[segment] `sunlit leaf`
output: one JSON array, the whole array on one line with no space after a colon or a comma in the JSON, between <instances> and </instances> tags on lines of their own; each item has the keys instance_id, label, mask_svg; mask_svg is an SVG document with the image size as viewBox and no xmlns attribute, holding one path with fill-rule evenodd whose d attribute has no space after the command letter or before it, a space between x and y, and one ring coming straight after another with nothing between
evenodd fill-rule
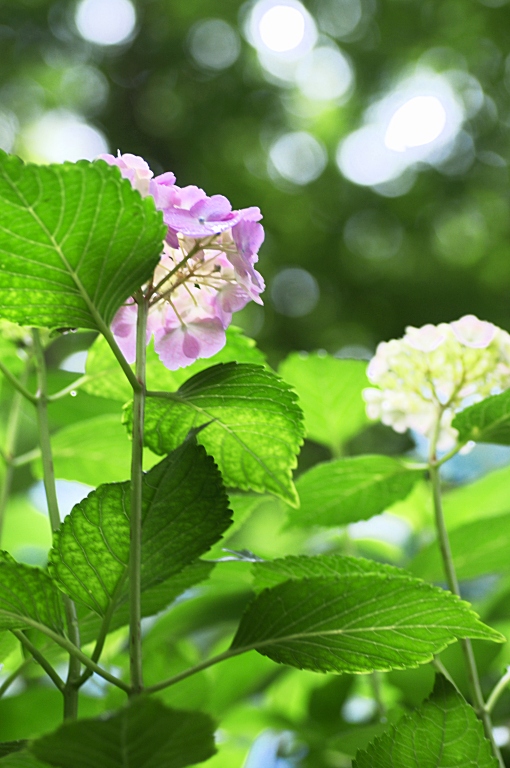
<instances>
[{"instance_id":1,"label":"sunlit leaf","mask_svg":"<svg viewBox=\"0 0 510 768\"><path fill-rule=\"evenodd\" d=\"M215 753L214 740L214 723L206 714L171 710L155 699L137 698L121 711L102 719L87 719L66 723L53 733L42 737L32 743L31 749L38 758L61 768L124 768L131 766L138 768L181 768L204 761Z\"/></svg>"},{"instance_id":2,"label":"sunlit leaf","mask_svg":"<svg viewBox=\"0 0 510 768\"><path fill-rule=\"evenodd\" d=\"M304 412L306 437L328 446L335 453L339 451L342 445L362 429L368 422L364 402L360 393L369 383L366 376L366 362L359 360L339 359L329 355L318 353L310 354L292 353L279 365L279 372L283 379L293 386L299 397L299 402Z\"/></svg>"},{"instance_id":3,"label":"sunlit leaf","mask_svg":"<svg viewBox=\"0 0 510 768\"><path fill-rule=\"evenodd\" d=\"M177 393L168 398L149 397L146 404L146 420L145 443L154 453L161 454L169 452L182 442L191 429L208 424L197 436L198 440L215 459L227 485L245 490L268 491L296 506L297 500L291 472L296 464L296 455L302 440L302 415L293 392L276 375L261 367L244 364L229 363L217 365L198 374L181 386ZM130 405L126 413L126 421L130 430L132 409Z\"/></svg>"},{"instance_id":4,"label":"sunlit leaf","mask_svg":"<svg viewBox=\"0 0 510 768\"><path fill-rule=\"evenodd\" d=\"M456 572L459 579L470 579L486 574L495 574L508 573L510 569L510 560L508 554L510 550L510 514L507 514L471 522L456 528L449 535L450 543ZM429 580L445 580L443 565L437 543L434 541L420 551L408 567L418 577ZM477 546L472 546L475 541Z\"/></svg>"},{"instance_id":5,"label":"sunlit leaf","mask_svg":"<svg viewBox=\"0 0 510 768\"><path fill-rule=\"evenodd\" d=\"M25 165L16 157L0 152L0 316L24 325L98 328L98 318L108 325L119 306L149 278L160 257L165 229L151 197L141 198L128 181L122 181L118 169L105 164L82 161L50 166Z\"/></svg>"},{"instance_id":6,"label":"sunlit leaf","mask_svg":"<svg viewBox=\"0 0 510 768\"><path fill-rule=\"evenodd\" d=\"M218 363L236 362L262 365L266 362L263 353L257 349L254 341L243 334L239 328L231 325L226 331L226 345L211 358L197 360L188 367L170 371L160 361L151 342L147 349L146 377L148 389L172 392L197 373ZM89 350L86 365L86 372L92 379L84 385L83 389L91 394L106 398L112 398L124 403L132 398L132 390L124 374L120 369L117 361L105 339L99 336Z\"/></svg>"},{"instance_id":7,"label":"sunlit leaf","mask_svg":"<svg viewBox=\"0 0 510 768\"><path fill-rule=\"evenodd\" d=\"M142 590L154 587L177 573L211 547L230 523L228 500L215 464L202 448L190 439L143 476L142 524ZM53 577L70 596L102 615L112 600L123 601L127 599L126 579L129 553L130 482L103 485L74 507L55 536L49 560L49 570Z\"/></svg>"},{"instance_id":8,"label":"sunlit leaf","mask_svg":"<svg viewBox=\"0 0 510 768\"><path fill-rule=\"evenodd\" d=\"M380 737L376 738L366 751L358 752L353 764L353 768L425 768L498 768L498 762L492 754L490 744L485 737L482 723L473 710L444 677L438 675L432 696L411 714L403 718Z\"/></svg>"},{"instance_id":9,"label":"sunlit leaf","mask_svg":"<svg viewBox=\"0 0 510 768\"><path fill-rule=\"evenodd\" d=\"M376 562L367 558L336 555L322 555L318 556L292 556L254 563L252 567L254 582L254 590L258 593L264 589L273 587L287 580L296 580L314 578L341 578L347 576L361 575L365 576L372 575L379 577L386 576L396 578L414 578L409 572L397 567Z\"/></svg>"},{"instance_id":10,"label":"sunlit leaf","mask_svg":"<svg viewBox=\"0 0 510 768\"><path fill-rule=\"evenodd\" d=\"M489 397L465 409L456 415L451 425L459 431L459 440L464 441L470 440L481 443L493 443L505 445L510 445L510 389L500 394Z\"/></svg>"},{"instance_id":11,"label":"sunlit leaf","mask_svg":"<svg viewBox=\"0 0 510 768\"><path fill-rule=\"evenodd\" d=\"M289 512L289 524L294 525L308 525L339 526L355 521L367 519L383 511L409 494L415 484L423 475L423 471L410 469L405 463L387 456L356 456L318 464L299 477L296 485L301 503L299 509Z\"/></svg>"},{"instance_id":12,"label":"sunlit leaf","mask_svg":"<svg viewBox=\"0 0 510 768\"><path fill-rule=\"evenodd\" d=\"M473 482L453 489L444 494L443 503L445 516L449 530L476 519L490 517L504 513L510 510L510 503L508 491L510 484L510 467L505 467L493 471Z\"/></svg>"},{"instance_id":13,"label":"sunlit leaf","mask_svg":"<svg viewBox=\"0 0 510 768\"><path fill-rule=\"evenodd\" d=\"M362 573L358 564L350 574L346 565L334 575L288 580L262 591L246 610L232 645L233 649L252 648L278 662L316 671L364 672L412 667L430 661L433 656L457 639L467 637L503 642L503 636L480 621L469 605L452 594L406 575L392 575L382 566L378 575L376 563L372 572ZM313 558L311 571L320 573L322 567L318 559ZM293 562L289 568L296 574L298 567L307 568L303 557L303 563ZM326 572L334 570L328 562Z\"/></svg>"}]
</instances>

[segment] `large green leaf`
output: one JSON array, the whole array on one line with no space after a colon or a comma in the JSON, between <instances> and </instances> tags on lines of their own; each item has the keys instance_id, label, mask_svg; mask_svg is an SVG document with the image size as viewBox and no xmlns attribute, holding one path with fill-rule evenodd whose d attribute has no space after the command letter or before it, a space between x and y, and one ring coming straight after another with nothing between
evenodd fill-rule
<instances>
[{"instance_id":1,"label":"large green leaf","mask_svg":"<svg viewBox=\"0 0 510 768\"><path fill-rule=\"evenodd\" d=\"M47 574L40 569L17 563L6 553L1 553L0 566L0 630L9 629L20 629L29 627L35 622L47 626L56 633L63 634L63 621L60 594Z\"/></svg>"},{"instance_id":2,"label":"large green leaf","mask_svg":"<svg viewBox=\"0 0 510 768\"><path fill-rule=\"evenodd\" d=\"M148 389L173 392L187 380L199 372L219 363L236 362L262 365L266 362L263 353L257 349L254 341L243 334L239 328L231 325L226 332L226 345L211 358L197 360L190 366L173 371L168 370L160 361L151 342L147 349L146 375ZM82 387L91 394L114 399L124 403L132 397L132 390L124 374L120 369L117 361L105 339L99 336L89 350L86 365L86 372L92 379Z\"/></svg>"},{"instance_id":3,"label":"large green leaf","mask_svg":"<svg viewBox=\"0 0 510 768\"><path fill-rule=\"evenodd\" d=\"M215 459L227 485L245 490L268 491L294 505L298 503L291 473L296 464L296 455L302 440L302 413L295 401L295 394L276 375L261 367L245 364L228 363L216 365L196 375L181 386L178 392L165 398L155 397L147 398L145 443L154 453L163 454L172 450L183 441L190 430L201 425L209 425L198 434L197 439ZM126 412L126 421L130 430L132 409L130 405Z\"/></svg>"},{"instance_id":4,"label":"large green leaf","mask_svg":"<svg viewBox=\"0 0 510 768\"><path fill-rule=\"evenodd\" d=\"M339 526L355 521L367 519L383 511L409 494L415 484L423 475L422 471L409 469L404 462L385 456L364 456L345 458L319 464L301 476L296 484L301 504L299 508L290 512L288 521L292 525L308 525Z\"/></svg>"},{"instance_id":5,"label":"large green leaf","mask_svg":"<svg viewBox=\"0 0 510 768\"><path fill-rule=\"evenodd\" d=\"M498 768L498 762L492 754L490 744L485 737L482 723L476 716L474 711L444 677L438 675L432 696L411 714L403 718L380 737L376 738L366 750L357 753L352 768Z\"/></svg>"},{"instance_id":6,"label":"large green leaf","mask_svg":"<svg viewBox=\"0 0 510 768\"><path fill-rule=\"evenodd\" d=\"M413 667L426 662L456 639L468 637L503 642L503 635L480 622L469 605L450 593L398 572L394 575L385 568L374 564L371 571L354 562L350 573L348 563L334 565L330 560L324 569L316 558L309 564L297 557L290 565L293 578L261 592L246 610L232 644L233 649L254 649L276 661L316 671L365 672ZM305 572L329 574L308 578L296 578L300 568Z\"/></svg>"},{"instance_id":7,"label":"large green leaf","mask_svg":"<svg viewBox=\"0 0 510 768\"><path fill-rule=\"evenodd\" d=\"M452 424L459 432L459 441L472 441L483 443L494 443L506 445L510 445L510 389L501 394L489 397L469 407L457 414L453 420Z\"/></svg>"},{"instance_id":8,"label":"large green leaf","mask_svg":"<svg viewBox=\"0 0 510 768\"><path fill-rule=\"evenodd\" d=\"M267 588L271 588L287 580L296 580L314 578L333 578L351 576L359 574L365 576L372 575L379 577L389 576L395 578L413 578L412 574L397 567L376 562L367 558L338 555L322 555L318 556L292 556L254 563L252 567L254 582L254 589L257 593Z\"/></svg>"},{"instance_id":9,"label":"large green leaf","mask_svg":"<svg viewBox=\"0 0 510 768\"><path fill-rule=\"evenodd\" d=\"M24 165L19 158L0 152L0 316L21 324L52 327L59 326L98 328L98 316L108 325L119 306L149 278L159 260L165 229L151 197L141 198L128 181L122 180L118 169L107 164L82 161L50 166Z\"/></svg>"},{"instance_id":10,"label":"large green leaf","mask_svg":"<svg viewBox=\"0 0 510 768\"><path fill-rule=\"evenodd\" d=\"M214 723L207 715L197 712L187 712L169 709L156 699L138 698L121 711L102 719L88 719L66 723L53 733L42 737L32 743L31 748L37 758L61 768L139 768L181 768L204 761L215 753L214 740Z\"/></svg>"},{"instance_id":11,"label":"large green leaf","mask_svg":"<svg viewBox=\"0 0 510 768\"><path fill-rule=\"evenodd\" d=\"M218 471L211 457L192 440L188 440L143 476L142 589L146 590L168 579L209 549L231 522L228 500ZM124 583L127 571L129 548L130 482L100 486L74 507L55 536L49 560L50 573L70 596L100 614L104 614L112 599L121 600L128 599Z\"/></svg>"},{"instance_id":12,"label":"large green leaf","mask_svg":"<svg viewBox=\"0 0 510 768\"><path fill-rule=\"evenodd\" d=\"M456 573L460 579L470 579L486 574L510 573L510 514L506 514L468 523L453 530L449 536ZM420 551L408 567L418 577L429 580L444 580L444 570L437 542L434 541ZM475 541L477 546L472 546Z\"/></svg>"},{"instance_id":13,"label":"large green leaf","mask_svg":"<svg viewBox=\"0 0 510 768\"><path fill-rule=\"evenodd\" d=\"M338 453L342 446L346 442L368 423L364 402L361 394L363 389L369 385L366 375L366 362L360 360L338 359L329 355L318 353L310 354L292 353L279 365L279 372L283 379L293 386L299 397L299 401L305 415L305 431L308 438L328 446L334 453Z\"/></svg>"}]
</instances>

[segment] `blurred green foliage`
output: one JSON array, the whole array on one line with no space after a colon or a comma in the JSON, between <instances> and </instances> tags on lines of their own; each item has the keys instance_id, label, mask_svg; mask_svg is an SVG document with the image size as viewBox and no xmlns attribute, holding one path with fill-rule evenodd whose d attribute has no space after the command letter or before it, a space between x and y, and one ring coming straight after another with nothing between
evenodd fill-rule
<instances>
[{"instance_id":1,"label":"blurred green foliage","mask_svg":"<svg viewBox=\"0 0 510 768\"><path fill-rule=\"evenodd\" d=\"M28 139L32 124L50 110L68 110L102 131L111 149L143 155L156 172L173 169L181 185L192 183L228 196L235 206L261 205L267 234L260 265L268 284L263 310L253 305L242 313L241 324L255 337L274 365L288 350L324 348L334 354L346 346L359 345L372 349L379 340L401 335L406 325L452 320L469 311L510 328L507 294L510 286L508 173L510 101L510 60L508 56L509 4L501 0L367 0L317 0L305 3L319 28L321 44L336 46L350 58L356 79L352 95L343 102L308 100L295 85L274 80L260 64L255 49L246 41L242 28L252 6L235 1L136 0L137 27L129 43L104 47L83 40L74 24L77 4L63 0L3 0L0 17L0 144L30 159L35 153ZM474 147L437 168L422 164L410 191L393 198L345 179L334 163L338 142L362 124L366 108L386 94L418 64L440 73L454 70L472 78L470 89L479 102L474 114L465 120L463 138ZM290 131L307 131L324 144L329 158L324 172L310 184L296 185L268 171L268 150L275 138ZM241 54L225 69L214 69L197 60L196 46L205 45L197 26L206 18L227 21ZM276 275L286 267L304 268L317 280L320 294L312 310L299 316L300 292L289 303L273 285Z\"/></svg>"}]
</instances>

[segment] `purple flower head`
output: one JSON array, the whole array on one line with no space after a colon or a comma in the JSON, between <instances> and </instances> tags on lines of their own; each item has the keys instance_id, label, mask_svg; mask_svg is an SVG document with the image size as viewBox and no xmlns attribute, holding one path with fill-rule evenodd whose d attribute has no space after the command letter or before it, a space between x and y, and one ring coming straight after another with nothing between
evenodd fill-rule
<instances>
[{"instance_id":1,"label":"purple flower head","mask_svg":"<svg viewBox=\"0 0 510 768\"><path fill-rule=\"evenodd\" d=\"M181 188L176 186L174 173L168 172L155 177L143 158L128 154L117 156L103 155L99 158L120 168L121 173L143 196L152 195L157 209L162 211L168 228L160 262L149 284L145 287L150 303L146 341L154 334L156 351L164 365L172 370L187 366L199 358L209 358L223 347L226 340L225 331L231 321L233 312L240 311L251 299L262 305L260 295L264 289L264 281L254 267L258 259L258 251L264 239L264 231L259 221L262 217L258 206L234 211L228 199L222 195L207 196L201 188L191 185ZM128 362L134 362L136 354L136 327L137 305L131 300L119 309L112 322L112 330L119 345Z\"/></svg>"}]
</instances>

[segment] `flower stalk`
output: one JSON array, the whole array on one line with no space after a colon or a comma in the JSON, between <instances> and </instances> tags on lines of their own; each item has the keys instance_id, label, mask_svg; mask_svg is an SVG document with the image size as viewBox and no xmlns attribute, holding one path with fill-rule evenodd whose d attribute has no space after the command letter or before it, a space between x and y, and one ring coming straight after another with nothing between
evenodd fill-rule
<instances>
[{"instance_id":1,"label":"flower stalk","mask_svg":"<svg viewBox=\"0 0 510 768\"><path fill-rule=\"evenodd\" d=\"M136 368L135 373L139 387L134 391L131 476L130 554L129 567L130 632L129 636L131 689L133 695L139 694L143 689L141 618L141 548L142 526L142 493L144 420L146 389L146 335L148 311L148 299L140 292L136 298L138 308L137 317L136 350Z\"/></svg>"}]
</instances>

